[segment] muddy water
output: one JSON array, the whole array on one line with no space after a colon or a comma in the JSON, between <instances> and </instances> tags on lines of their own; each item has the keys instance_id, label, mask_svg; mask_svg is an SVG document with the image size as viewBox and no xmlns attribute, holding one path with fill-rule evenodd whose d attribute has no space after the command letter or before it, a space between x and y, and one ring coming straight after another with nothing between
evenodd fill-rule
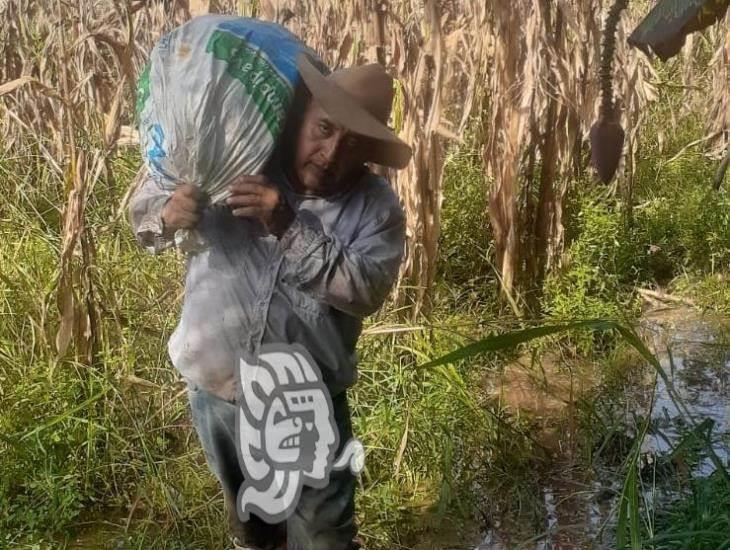
<instances>
[{"instance_id":1,"label":"muddy water","mask_svg":"<svg viewBox=\"0 0 730 550\"><path fill-rule=\"evenodd\" d=\"M730 322L720 319L704 318L687 310L674 310L670 313L647 317L654 330L661 349L670 349L671 357L666 352L662 357L662 365L669 376L672 385L697 422L710 418L714 423L712 442L713 450L723 464L728 464L730 448L730 361ZM685 422L664 381L660 379L657 383L652 417L655 430L645 438L642 451L656 455L663 455L669 452L681 436ZM706 476L715 471L715 465L708 456L703 456L697 465L692 468L694 474Z\"/></svg>"},{"instance_id":2,"label":"muddy water","mask_svg":"<svg viewBox=\"0 0 730 550\"><path fill-rule=\"evenodd\" d=\"M650 310L643 318L642 327L669 379L670 387L650 370L622 391L623 395L613 396L617 414L625 418L626 433L614 439L623 440L625 450L630 446L635 435L631 428L637 415L651 418L651 428L642 442L642 466L652 470L653 480L643 498L658 505L676 497L676 484L668 481L674 476L707 476L715 470L715 464L704 452L695 463L677 465L667 459L688 431L687 417L678 409L676 395L697 423L712 418L712 448L723 464L728 464L730 443L730 320L704 316L689 308ZM570 369L560 368L560 357L541 362L539 370L525 359L508 366L502 377L492 388L493 396L513 411L526 412L543 423L541 442L554 450L552 466L539 475L542 494L543 528L527 541L523 532L518 535L509 531L493 528L483 533L476 550L511 548L559 549L580 548L612 548L617 498L621 491L622 479L619 464L602 463L601 457L591 465L576 453L575 426L565 420L573 415L571 409L581 396L598 387L600 373L591 366ZM656 481L659 465L672 466L664 481Z\"/></svg>"}]
</instances>

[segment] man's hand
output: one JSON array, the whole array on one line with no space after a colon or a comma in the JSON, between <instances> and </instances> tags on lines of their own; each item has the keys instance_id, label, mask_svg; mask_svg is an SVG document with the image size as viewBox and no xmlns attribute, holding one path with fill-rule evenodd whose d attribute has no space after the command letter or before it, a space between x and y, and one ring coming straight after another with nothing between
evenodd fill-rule
<instances>
[{"instance_id":1,"label":"man's hand","mask_svg":"<svg viewBox=\"0 0 730 550\"><path fill-rule=\"evenodd\" d=\"M231 195L226 202L231 206L233 215L241 217L251 217L259 219L269 232L280 238L294 219L295 213L289 206L284 197L274 185L263 175L245 175L237 178L229 188Z\"/></svg>"},{"instance_id":2,"label":"man's hand","mask_svg":"<svg viewBox=\"0 0 730 550\"><path fill-rule=\"evenodd\" d=\"M203 195L201 191L197 186L190 184L181 184L173 193L171 198L166 203L161 213L166 232L173 232L178 229L190 229L196 226L200 219L200 210L203 203Z\"/></svg>"}]
</instances>

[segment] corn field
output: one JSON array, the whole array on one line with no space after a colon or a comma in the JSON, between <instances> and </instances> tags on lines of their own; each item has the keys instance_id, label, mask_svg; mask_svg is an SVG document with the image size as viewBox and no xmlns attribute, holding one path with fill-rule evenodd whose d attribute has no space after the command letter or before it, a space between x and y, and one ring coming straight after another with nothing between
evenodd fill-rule
<instances>
[{"instance_id":1,"label":"corn field","mask_svg":"<svg viewBox=\"0 0 730 550\"><path fill-rule=\"evenodd\" d=\"M654 209L667 219L675 214L660 201L636 203L648 126L660 169L677 165L685 153L701 149L703 161L719 167L713 188L720 190L730 154L730 14L703 32L690 35L680 54L665 66L628 45L627 37L654 4L646 0L141 0L0 0L0 176L9 180L12 191L0 205L0 222L38 220L26 247L47 246L55 260L45 281L13 248L0 258L18 263L23 286L0 272L0 329L7 312L18 318L0 332L0 404L10 394L4 373L47 360L47 381L72 365L84 388L78 403L66 404L58 428L84 406L104 408L105 419L123 417L147 437L160 424L184 391L165 379L165 360L135 349L140 332L154 350L163 349L161 336L169 327L147 326L170 319L169 309L147 325L137 319L152 302L161 309L180 303L180 286L164 279L180 265L170 263L148 277L165 290L152 299L137 288L116 289L103 274L106 257L119 258L124 245L115 230L125 218L128 201L144 177L134 112L137 80L157 39L196 15L214 12L266 19L284 25L315 50L332 69L378 61L395 77L395 95L390 126L413 148L413 160L401 172L373 166L392 182L407 217L405 258L387 308L394 325L366 327L365 337L382 338L366 348L365 394L387 412L363 416L375 457L367 504L382 524L397 532L399 520L380 512L381 485L414 500L431 489L420 455L443 458L442 470L451 471L460 442L445 450L430 428L436 418L460 411L433 432L463 428L465 440L479 437L458 423L472 422L463 411L475 414L491 432L486 447L490 467L503 473L511 468L494 449L501 449L513 462L525 465L543 447L522 429L527 422L473 407L462 374L446 369L427 375L414 368L426 356L446 354L462 327L437 338L432 334L444 315L436 306L440 269L450 269L442 254L448 207L446 187L451 159L467 156L476 173L458 172L450 177L475 180L484 205L469 227L457 226L465 243L473 230L494 279L498 304L468 325L500 331L511 323L522 329L544 314L542 296L571 262L570 223L598 224L615 242L620 238L601 204L585 216L570 210L570 194L581 184L612 200L630 228L635 213ZM723 228L730 227L726 213L718 223L686 231L680 246L710 264L712 299L730 298L723 266L730 264ZM610 184L601 183L590 163L590 128L608 110L625 131L618 172ZM126 408L130 393L95 402L96 376L104 378L110 395L118 382L158 392L141 406L145 409L144 426ZM132 456L143 435L128 436L125 424L106 445L122 456ZM669 144L687 119L699 120L701 136L670 152ZM646 254L651 268L661 272L663 250L673 243L652 241ZM187 518L167 493L160 508L177 522ZM4 291L16 297L33 294L32 304L16 313ZM144 446L146 464L134 470L160 474L164 470ZM374 548L395 548L394 541L378 532L368 534ZM454 293L453 303L478 301L472 288ZM421 411L408 400L422 392L434 401ZM20 340L29 342L20 360L10 351ZM133 372L145 360L151 365L146 380ZM107 494L124 494L112 475ZM122 197L97 210L99 197ZM382 393L405 393L396 406ZM116 472L117 455L99 470ZM4 419L0 414L0 444L5 444ZM91 433L99 427L89 420L82 428ZM20 175L10 173L19 165L31 167ZM136 177L119 173L126 162ZM603 262L605 249L590 240ZM137 494L126 527L142 498ZM143 270L134 265L123 267L138 276ZM435 491L447 494L451 488L446 482ZM499 311L495 324L483 318ZM126 300L147 305L124 308ZM531 469L513 475L529 478ZM57 426L53 419L38 429Z\"/></svg>"},{"instance_id":2,"label":"corn field","mask_svg":"<svg viewBox=\"0 0 730 550\"><path fill-rule=\"evenodd\" d=\"M463 140L469 123L476 119L481 129L488 209L484 223L491 224L496 250L496 262L505 295L519 314L527 304L515 303L520 291L538 288L546 273L559 262L563 243L563 204L570 179L586 169L583 156L588 128L597 115L599 86L597 70L602 23L607 6L599 1L524 2L416 1L378 2L371 0L341 2L332 0L237 2L83 2L72 7L53 1L10 0L2 6L3 35L0 39L4 149L11 152L35 145L65 191L58 300L61 325L55 343L61 352L74 340L78 353L90 360L99 334L95 293L87 271L94 262L93 236L84 227L84 205L100 176L109 172L107 159L116 149L136 144L133 116L134 84L153 42L171 28L198 13L213 11L253 15L285 24L317 50L333 68L372 61L383 63L398 79L393 123L402 138L413 146L413 160L403 172L389 174L408 215L407 250L394 299L414 319L428 308L428 295L434 279L440 228L443 165L447 149ZM645 6L639 4L619 24L614 79L622 124L629 129L619 187L630 194L638 135L646 105L657 98L656 76L647 58L627 49L624 36ZM706 102L708 128L721 152L728 138L728 35L715 27L707 36L715 51L712 66L712 101Z\"/></svg>"}]
</instances>

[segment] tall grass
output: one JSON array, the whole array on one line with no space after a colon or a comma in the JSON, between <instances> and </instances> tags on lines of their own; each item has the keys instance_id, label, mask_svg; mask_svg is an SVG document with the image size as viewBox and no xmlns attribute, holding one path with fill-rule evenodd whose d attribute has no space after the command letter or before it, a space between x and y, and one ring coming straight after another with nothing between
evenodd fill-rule
<instances>
[{"instance_id":1,"label":"tall grass","mask_svg":"<svg viewBox=\"0 0 730 550\"><path fill-rule=\"evenodd\" d=\"M224 546L222 498L190 423L184 386L167 359L166 341L176 321L182 293L182 258L172 253L158 259L141 250L116 208L137 168L137 155L117 155L111 167L115 180L102 180L88 207L88 223L95 236L98 260L92 274L99 296L106 339L102 344L99 362L90 367L57 356L51 344L58 323L53 309L59 243L56 181L31 155L0 159L0 181L7 200L2 205L2 218L12 221L1 226L0 285L0 544L15 545L96 537L83 529L105 525L110 537L146 547L166 547L173 543L219 548ZM355 429L369 453L357 503L365 539L373 549L413 543L424 528L419 517L468 518L471 509L465 488L470 482L471 464L494 443L495 424L475 405L465 370L417 371L416 363L443 352L475 330L468 316L444 310L425 327L413 326L406 333L393 330L394 314L372 320L361 343L360 383L352 394Z\"/></svg>"},{"instance_id":2,"label":"tall grass","mask_svg":"<svg viewBox=\"0 0 730 550\"><path fill-rule=\"evenodd\" d=\"M101 293L107 338L101 350L101 361L91 368L57 356L51 344L58 322L53 311L53 287L56 280L59 237L46 227L57 212L54 202L54 181L30 158L2 159L5 213L12 223L1 225L4 245L0 251L3 302L0 330L3 359L0 363L2 445L0 476L0 531L9 545L25 535L48 537L65 533L72 524L98 516L111 520L134 518L138 523L135 532L166 524L157 515L162 511L170 522L192 521L200 526L197 536L207 539L218 537L216 509L190 506L179 498L187 484L189 498L201 497L215 487L199 470L202 456L196 447L189 448L190 428L179 382L167 364L164 344L179 305L180 267L176 261L153 264L134 242L124 220L115 216L114 208L125 189L124 184L129 175L129 160L121 157L113 164L119 184L96 196L90 209L90 221L98 236L99 261L92 275Z\"/></svg>"}]
</instances>

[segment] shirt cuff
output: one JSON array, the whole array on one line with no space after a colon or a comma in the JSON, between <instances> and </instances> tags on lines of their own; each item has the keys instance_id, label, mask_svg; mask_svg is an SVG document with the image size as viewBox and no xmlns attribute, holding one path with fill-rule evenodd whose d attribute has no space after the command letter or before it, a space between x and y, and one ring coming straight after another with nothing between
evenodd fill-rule
<instances>
[{"instance_id":1,"label":"shirt cuff","mask_svg":"<svg viewBox=\"0 0 730 550\"><path fill-rule=\"evenodd\" d=\"M137 229L136 234L139 241L144 248L149 252L155 255L160 254L166 250L175 246L174 236L166 235L164 229L164 224L162 220L162 210L164 206L171 197L162 197L148 212L142 219Z\"/></svg>"}]
</instances>

